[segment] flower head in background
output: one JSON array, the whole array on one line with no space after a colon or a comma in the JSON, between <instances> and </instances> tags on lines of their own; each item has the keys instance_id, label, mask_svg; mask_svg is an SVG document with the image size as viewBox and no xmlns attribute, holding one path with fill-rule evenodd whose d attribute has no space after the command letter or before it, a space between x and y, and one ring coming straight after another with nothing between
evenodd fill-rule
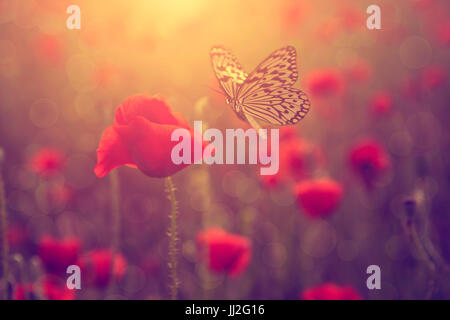
<instances>
[{"instance_id":1,"label":"flower head in background","mask_svg":"<svg viewBox=\"0 0 450 320\"><path fill-rule=\"evenodd\" d=\"M362 83L366 83L370 81L373 75L373 68L369 62L361 59L351 61L345 69L345 74L348 81L356 85Z\"/></svg>"},{"instance_id":2,"label":"flower head in background","mask_svg":"<svg viewBox=\"0 0 450 320\"><path fill-rule=\"evenodd\" d=\"M65 155L60 150L52 148L42 148L34 153L31 158L29 163L29 167L33 172L37 174L43 178L48 178L55 175L59 173L63 170L65 162Z\"/></svg>"},{"instance_id":3,"label":"flower head in background","mask_svg":"<svg viewBox=\"0 0 450 320\"><path fill-rule=\"evenodd\" d=\"M307 75L305 79L305 83L309 93L313 96L322 98L326 98L339 95L343 92L344 86L344 82L340 74L337 70L333 69L318 69L311 72Z\"/></svg>"},{"instance_id":4,"label":"flower head in background","mask_svg":"<svg viewBox=\"0 0 450 320\"><path fill-rule=\"evenodd\" d=\"M38 243L38 254L45 269L48 273L61 275L66 274L66 270L69 265L76 264L78 259L81 244L79 240L75 238L58 239L51 236L43 236Z\"/></svg>"},{"instance_id":5,"label":"flower head in background","mask_svg":"<svg viewBox=\"0 0 450 320\"><path fill-rule=\"evenodd\" d=\"M213 271L218 272L224 272L231 276L236 276L240 274L245 270L249 263L251 254L251 247L250 240L244 236L228 233L221 229L213 228L206 231L200 232L197 236L197 243L201 259L205 259L209 268Z\"/></svg>"},{"instance_id":6,"label":"flower head in background","mask_svg":"<svg viewBox=\"0 0 450 320\"><path fill-rule=\"evenodd\" d=\"M56 300L74 300L76 291L67 288L65 280L61 278L50 275L45 275L33 283L19 283L14 286L12 300L33 300L37 299Z\"/></svg>"},{"instance_id":7,"label":"flower head in background","mask_svg":"<svg viewBox=\"0 0 450 320\"><path fill-rule=\"evenodd\" d=\"M392 95L389 93L385 91L381 91L372 96L370 103L370 107L373 114L378 115L380 116L385 115L391 112L393 106L393 102Z\"/></svg>"},{"instance_id":8,"label":"flower head in background","mask_svg":"<svg viewBox=\"0 0 450 320\"><path fill-rule=\"evenodd\" d=\"M114 264L113 268L111 264L112 264L114 253L109 249L95 249L88 252L80 258L79 264L83 274L87 282L88 283L100 288L105 288L110 282L112 278L115 281L120 279L124 276L127 266L127 262L124 256L120 253L115 253ZM111 271L113 276L111 278Z\"/></svg>"},{"instance_id":9,"label":"flower head in background","mask_svg":"<svg viewBox=\"0 0 450 320\"><path fill-rule=\"evenodd\" d=\"M445 68L441 66L436 65L432 65L423 69L422 74L422 85L424 89L424 90L429 91L443 87L447 82L447 73Z\"/></svg>"},{"instance_id":10,"label":"flower head in background","mask_svg":"<svg viewBox=\"0 0 450 320\"><path fill-rule=\"evenodd\" d=\"M283 143L280 146L280 165L285 165L289 172L289 176L296 180L302 179L308 176L317 168L324 166L325 162L325 156L320 148L312 143L304 139L296 138Z\"/></svg>"},{"instance_id":11,"label":"flower head in background","mask_svg":"<svg viewBox=\"0 0 450 320\"><path fill-rule=\"evenodd\" d=\"M326 160L324 153L320 147L300 137L290 130L286 131L280 129L279 166L278 174L263 176L258 177L266 188L277 187L283 184L295 182L301 179L304 179L311 176L315 170L325 166Z\"/></svg>"},{"instance_id":12,"label":"flower head in background","mask_svg":"<svg viewBox=\"0 0 450 320\"><path fill-rule=\"evenodd\" d=\"M11 251L15 251L22 248L25 245L29 243L29 234L27 229L24 225L20 224L13 224L7 227L6 236L9 247ZM1 244L1 239L0 241L0 246Z\"/></svg>"},{"instance_id":13,"label":"flower head in background","mask_svg":"<svg viewBox=\"0 0 450 320\"><path fill-rule=\"evenodd\" d=\"M389 166L389 159L383 147L377 142L373 140L367 140L353 146L350 151L349 158L350 165L352 169L364 182L368 188L372 188L377 179L386 171Z\"/></svg>"},{"instance_id":14,"label":"flower head in background","mask_svg":"<svg viewBox=\"0 0 450 320\"><path fill-rule=\"evenodd\" d=\"M437 31L437 38L445 45L449 45L450 43L450 21L445 21L438 26Z\"/></svg>"},{"instance_id":15,"label":"flower head in background","mask_svg":"<svg viewBox=\"0 0 450 320\"><path fill-rule=\"evenodd\" d=\"M342 5L339 11L340 22L343 28L349 31L360 31L364 30L365 26L365 19L364 12L359 8L346 5Z\"/></svg>"},{"instance_id":16,"label":"flower head in background","mask_svg":"<svg viewBox=\"0 0 450 320\"><path fill-rule=\"evenodd\" d=\"M150 177L165 177L170 176L187 166L187 164L175 165L171 158L172 148L179 142L171 140L172 132L176 129L181 128L188 129L191 133L191 146L194 146L194 134L186 120L181 114L172 112L163 98L159 96L150 97L145 95L136 95L128 98L117 108L113 125L105 129L97 150L97 164L94 171L97 177L103 177L115 168L124 165L137 168ZM195 160L192 154L191 163Z\"/></svg>"},{"instance_id":17,"label":"flower head in background","mask_svg":"<svg viewBox=\"0 0 450 320\"><path fill-rule=\"evenodd\" d=\"M58 36L46 34L41 34L36 36L33 44L35 53L37 60L41 62L46 64L50 64L58 66L62 63L64 55L64 47L61 38Z\"/></svg>"},{"instance_id":18,"label":"flower head in background","mask_svg":"<svg viewBox=\"0 0 450 320\"><path fill-rule=\"evenodd\" d=\"M302 0L298 1L286 1L282 3L280 14L281 14L281 25L284 31L289 34L294 34L299 31L300 26L304 23L311 12L310 13L311 9L307 2L307 1Z\"/></svg>"},{"instance_id":19,"label":"flower head in background","mask_svg":"<svg viewBox=\"0 0 450 320\"><path fill-rule=\"evenodd\" d=\"M303 209L307 215L313 218L321 218L329 216L333 212L334 212L341 202L343 191L342 185L336 181L329 179L312 179L310 180L304 180L297 184L294 191L299 207Z\"/></svg>"},{"instance_id":20,"label":"flower head in background","mask_svg":"<svg viewBox=\"0 0 450 320\"><path fill-rule=\"evenodd\" d=\"M46 299L51 300L74 300L75 296L76 290L72 290L67 287L65 279L63 277L62 279L54 276L47 275L37 282L33 284L33 292L40 292Z\"/></svg>"},{"instance_id":21,"label":"flower head in background","mask_svg":"<svg viewBox=\"0 0 450 320\"><path fill-rule=\"evenodd\" d=\"M349 286L339 286L333 283L329 283L306 289L301 295L301 299L306 300L362 300L362 299L358 292L353 288Z\"/></svg>"}]
</instances>

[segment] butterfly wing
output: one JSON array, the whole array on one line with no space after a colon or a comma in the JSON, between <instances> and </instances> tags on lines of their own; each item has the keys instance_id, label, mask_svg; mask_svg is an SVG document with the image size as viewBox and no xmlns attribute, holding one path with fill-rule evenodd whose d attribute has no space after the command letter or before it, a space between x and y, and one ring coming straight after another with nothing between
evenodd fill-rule
<instances>
[{"instance_id":1,"label":"butterfly wing","mask_svg":"<svg viewBox=\"0 0 450 320\"><path fill-rule=\"evenodd\" d=\"M240 86L238 94L240 99L246 99L249 95L261 90L269 88L286 87L290 87L294 85L298 78L298 75L296 61L296 51L294 47L290 46L286 46L275 51L259 64L253 72L249 74L242 85Z\"/></svg>"},{"instance_id":2,"label":"butterfly wing","mask_svg":"<svg viewBox=\"0 0 450 320\"><path fill-rule=\"evenodd\" d=\"M247 75L236 58L231 52L231 51L220 46L214 46L211 50L210 55L214 71L219 83L229 98L234 99L237 95L238 90L240 85L244 82L247 77Z\"/></svg>"},{"instance_id":3,"label":"butterfly wing","mask_svg":"<svg viewBox=\"0 0 450 320\"><path fill-rule=\"evenodd\" d=\"M303 118L309 110L310 106L310 101L304 92L298 89L292 87L298 79L298 75L296 63L296 52L295 48L291 46L287 46L275 51L270 55L261 63L257 67L245 80L239 88L237 99L241 101L243 113L248 113L262 125L278 126L295 124Z\"/></svg>"},{"instance_id":4,"label":"butterfly wing","mask_svg":"<svg viewBox=\"0 0 450 320\"><path fill-rule=\"evenodd\" d=\"M258 121L262 125L279 126L296 124L302 119L303 119L310 109L310 101L304 92L298 89L290 87L280 87L278 88L262 89L250 95L243 103L242 108L244 113L249 114Z\"/></svg>"}]
</instances>

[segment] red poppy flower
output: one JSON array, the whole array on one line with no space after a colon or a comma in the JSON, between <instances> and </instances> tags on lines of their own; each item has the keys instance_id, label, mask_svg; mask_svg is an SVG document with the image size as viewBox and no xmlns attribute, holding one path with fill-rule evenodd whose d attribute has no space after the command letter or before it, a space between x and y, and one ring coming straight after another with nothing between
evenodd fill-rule
<instances>
[{"instance_id":1,"label":"red poppy flower","mask_svg":"<svg viewBox=\"0 0 450 320\"><path fill-rule=\"evenodd\" d=\"M111 87L118 84L121 80L120 73L118 68L112 65L105 64L101 64L103 65L98 66L93 70L93 74L92 75L94 84L99 88L104 88Z\"/></svg>"},{"instance_id":2,"label":"red poppy flower","mask_svg":"<svg viewBox=\"0 0 450 320\"><path fill-rule=\"evenodd\" d=\"M320 148L304 139L291 135L288 131L285 132L286 136L282 137L280 130L281 139L280 137L279 158L280 163L278 173L274 175L260 176L259 177L264 186L269 188L278 186L281 184L294 181L308 177L315 170L325 165L325 156Z\"/></svg>"},{"instance_id":3,"label":"red poppy flower","mask_svg":"<svg viewBox=\"0 0 450 320\"><path fill-rule=\"evenodd\" d=\"M424 89L427 90L437 89L437 88L441 87L446 84L447 80L447 76L446 72L444 68L440 66L432 65L434 66L429 66L424 69L422 73L422 84Z\"/></svg>"},{"instance_id":4,"label":"red poppy flower","mask_svg":"<svg viewBox=\"0 0 450 320\"><path fill-rule=\"evenodd\" d=\"M392 107L393 103L391 94L387 92L383 91L376 93L372 98L370 103L371 111L376 115L384 115L389 113L392 109Z\"/></svg>"},{"instance_id":5,"label":"red poppy flower","mask_svg":"<svg viewBox=\"0 0 450 320\"><path fill-rule=\"evenodd\" d=\"M362 178L367 187L371 188L376 180L378 178L385 172L389 165L389 158L384 150L378 142L372 140L368 140L357 144L351 148L349 156L350 165L356 174Z\"/></svg>"},{"instance_id":6,"label":"red poppy flower","mask_svg":"<svg viewBox=\"0 0 450 320\"><path fill-rule=\"evenodd\" d=\"M68 289L64 280L55 276L45 275L38 280L34 283L19 283L14 286L13 295L13 300L24 300L28 299L32 300L36 299L59 300L75 300L75 290Z\"/></svg>"},{"instance_id":7,"label":"red poppy flower","mask_svg":"<svg viewBox=\"0 0 450 320\"><path fill-rule=\"evenodd\" d=\"M258 175L259 178L263 186L267 188L273 188L278 186L284 182L284 175L281 174L279 169L278 173L277 173L273 175Z\"/></svg>"},{"instance_id":8,"label":"red poppy flower","mask_svg":"<svg viewBox=\"0 0 450 320\"><path fill-rule=\"evenodd\" d=\"M310 12L310 8L305 1L289 1L284 3L281 9L281 21L283 29L287 32L291 33L298 32L300 24L303 22Z\"/></svg>"},{"instance_id":9,"label":"red poppy flower","mask_svg":"<svg viewBox=\"0 0 450 320\"><path fill-rule=\"evenodd\" d=\"M37 174L44 178L48 178L62 171L65 163L65 157L63 153L59 150L51 148L43 148L34 153L34 154L31 158L29 165L30 169Z\"/></svg>"},{"instance_id":10,"label":"red poppy flower","mask_svg":"<svg viewBox=\"0 0 450 320\"><path fill-rule=\"evenodd\" d=\"M312 218L321 218L330 215L337 207L340 204L343 192L343 188L341 184L331 179L316 179L312 180L305 180L297 184L294 191L299 206Z\"/></svg>"},{"instance_id":11,"label":"red poppy flower","mask_svg":"<svg viewBox=\"0 0 450 320\"><path fill-rule=\"evenodd\" d=\"M342 26L348 30L352 31L361 30L366 27L365 26L365 20L364 13L359 9L361 8L345 7L345 6L340 9L340 17Z\"/></svg>"},{"instance_id":12,"label":"red poppy flower","mask_svg":"<svg viewBox=\"0 0 450 320\"><path fill-rule=\"evenodd\" d=\"M15 251L26 243L28 239L28 234L27 230L24 226L17 224L16 225L12 225L7 228L7 233L6 231L8 245L10 246L11 250ZM1 241L0 239L0 243L1 245Z\"/></svg>"},{"instance_id":13,"label":"red poppy flower","mask_svg":"<svg viewBox=\"0 0 450 320\"><path fill-rule=\"evenodd\" d=\"M305 178L311 172L316 168L321 167L325 163L324 155L321 149L304 139L296 138L288 141L280 145L280 162L287 167L289 176L296 180Z\"/></svg>"},{"instance_id":14,"label":"red poppy flower","mask_svg":"<svg viewBox=\"0 0 450 320\"><path fill-rule=\"evenodd\" d=\"M127 98L117 109L113 126L108 127L104 132L97 150L97 164L95 168L95 174L101 178L115 168L125 165L137 168L150 177L166 177L172 175L187 166L188 164L175 165L171 158L171 150L179 141L171 141L171 134L175 129L182 128L189 130L191 134L191 149L194 150L194 133L183 116L178 113L172 113L166 102L159 96L150 97L145 95L137 95ZM195 160L192 154L191 163Z\"/></svg>"},{"instance_id":15,"label":"red poppy flower","mask_svg":"<svg viewBox=\"0 0 450 320\"><path fill-rule=\"evenodd\" d=\"M245 270L249 263L251 254L251 245L249 239L245 237L228 233L221 229L215 228L200 232L197 236L197 243L201 259L206 259L209 268L215 272L224 272L231 276L236 276L240 274Z\"/></svg>"},{"instance_id":16,"label":"red poppy flower","mask_svg":"<svg viewBox=\"0 0 450 320\"><path fill-rule=\"evenodd\" d=\"M287 126L279 128L279 136L280 142L283 142L288 141L293 138L297 136L298 131L296 130L298 129L293 126Z\"/></svg>"},{"instance_id":17,"label":"red poppy flower","mask_svg":"<svg viewBox=\"0 0 450 320\"><path fill-rule=\"evenodd\" d=\"M438 39L443 43L443 44L448 45L450 44L450 20L444 22L438 27L437 34Z\"/></svg>"},{"instance_id":18,"label":"red poppy flower","mask_svg":"<svg viewBox=\"0 0 450 320\"><path fill-rule=\"evenodd\" d=\"M367 61L360 59L355 61L354 61L349 64L346 69L346 75L349 81L353 82L354 84L358 84L366 82L370 80L372 76L373 72L372 67Z\"/></svg>"},{"instance_id":19,"label":"red poppy flower","mask_svg":"<svg viewBox=\"0 0 450 320\"><path fill-rule=\"evenodd\" d=\"M39 60L47 64L52 64L57 65L62 62L63 54L63 45L61 40L58 36L43 34L41 34L34 39L34 47L36 56Z\"/></svg>"},{"instance_id":20,"label":"red poppy flower","mask_svg":"<svg viewBox=\"0 0 450 320\"><path fill-rule=\"evenodd\" d=\"M19 283L15 285L13 291L12 300L26 300L29 296L32 290L32 285L28 283L25 284Z\"/></svg>"},{"instance_id":21,"label":"red poppy flower","mask_svg":"<svg viewBox=\"0 0 450 320\"><path fill-rule=\"evenodd\" d=\"M33 289L34 292L39 292L37 286L41 285L42 289L42 294L43 292L45 298L49 300L75 300L75 290L70 290L72 289L67 288L65 280L56 277L47 275L41 281L34 284Z\"/></svg>"},{"instance_id":22,"label":"red poppy flower","mask_svg":"<svg viewBox=\"0 0 450 320\"><path fill-rule=\"evenodd\" d=\"M94 285L100 288L105 288L111 280L111 272L112 272L114 280L119 280L124 276L127 266L126 258L120 253L115 253L114 265L112 269L113 252L109 249L95 249L90 251L80 258L79 264L83 275L85 276L86 282Z\"/></svg>"},{"instance_id":23,"label":"red poppy flower","mask_svg":"<svg viewBox=\"0 0 450 320\"><path fill-rule=\"evenodd\" d=\"M72 238L62 239L64 240L57 239L50 236L43 236L38 243L38 254L47 272L54 274L65 274L66 270L69 265L76 264L78 257L81 245L78 239Z\"/></svg>"},{"instance_id":24,"label":"red poppy flower","mask_svg":"<svg viewBox=\"0 0 450 320\"><path fill-rule=\"evenodd\" d=\"M325 284L307 289L301 294L301 299L306 300L362 300L362 299L358 292L353 288L349 286L339 286L335 284L331 283Z\"/></svg>"},{"instance_id":25,"label":"red poppy flower","mask_svg":"<svg viewBox=\"0 0 450 320\"><path fill-rule=\"evenodd\" d=\"M49 203L53 206L62 207L71 202L74 198L75 194L74 195L74 190L70 187L64 184L57 184L55 185L51 185L49 188L48 193L48 197Z\"/></svg>"},{"instance_id":26,"label":"red poppy flower","mask_svg":"<svg viewBox=\"0 0 450 320\"><path fill-rule=\"evenodd\" d=\"M338 95L342 93L344 85L343 80L340 74L337 70L331 69L319 69L311 72L307 75L305 79L305 83L309 93L314 96L319 97L328 97Z\"/></svg>"}]
</instances>

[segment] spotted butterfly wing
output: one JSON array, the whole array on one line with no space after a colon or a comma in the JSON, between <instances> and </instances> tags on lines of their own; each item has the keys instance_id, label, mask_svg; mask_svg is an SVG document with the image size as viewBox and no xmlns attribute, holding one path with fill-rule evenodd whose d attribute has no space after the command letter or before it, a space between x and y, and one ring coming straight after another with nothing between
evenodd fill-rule
<instances>
[{"instance_id":1,"label":"spotted butterfly wing","mask_svg":"<svg viewBox=\"0 0 450 320\"><path fill-rule=\"evenodd\" d=\"M220 46L216 46L211 49L210 55L213 67L216 76L218 80L220 85L225 92L229 98L234 99L237 95L239 85L241 85L247 77L247 75L241 66L237 59L231 52L231 51Z\"/></svg>"},{"instance_id":2,"label":"spotted butterfly wing","mask_svg":"<svg viewBox=\"0 0 450 320\"><path fill-rule=\"evenodd\" d=\"M258 91L267 88L286 87L290 87L294 85L298 78L298 75L296 61L296 51L294 47L290 46L286 46L275 51L259 64L251 74L246 78L239 91L239 97L244 99L251 94L253 94Z\"/></svg>"},{"instance_id":3,"label":"spotted butterfly wing","mask_svg":"<svg viewBox=\"0 0 450 320\"><path fill-rule=\"evenodd\" d=\"M247 75L230 51L221 47L212 47L211 56L213 67L219 82L229 98L239 105L239 109L234 105L235 110L242 110L237 113L257 129L263 126L279 126L295 124L303 118L310 109L310 101L304 92L292 87L298 79L295 48L291 46L286 46L275 51L259 64L253 72Z\"/></svg>"},{"instance_id":4,"label":"spotted butterfly wing","mask_svg":"<svg viewBox=\"0 0 450 320\"><path fill-rule=\"evenodd\" d=\"M280 87L276 88L266 88L258 91L246 98L242 104L243 113L248 117L252 117L262 126L276 126L293 125L299 122L308 113L310 106L310 101L304 92L298 89L290 87Z\"/></svg>"},{"instance_id":5,"label":"spotted butterfly wing","mask_svg":"<svg viewBox=\"0 0 450 320\"><path fill-rule=\"evenodd\" d=\"M250 74L239 88L237 99L242 100L242 109L247 118L252 117L254 122L255 121L263 125L279 126L296 124L309 112L310 102L308 98L304 92L298 89L292 87L298 79L298 75L296 61L296 49L290 45L276 50L257 66L255 70Z\"/></svg>"}]
</instances>

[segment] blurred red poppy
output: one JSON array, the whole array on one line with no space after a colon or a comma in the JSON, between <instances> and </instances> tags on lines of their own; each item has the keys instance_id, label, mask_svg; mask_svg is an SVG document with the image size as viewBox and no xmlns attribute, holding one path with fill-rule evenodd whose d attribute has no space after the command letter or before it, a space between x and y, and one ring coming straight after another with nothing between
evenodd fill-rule
<instances>
[{"instance_id":1,"label":"blurred red poppy","mask_svg":"<svg viewBox=\"0 0 450 320\"><path fill-rule=\"evenodd\" d=\"M284 142L289 140L297 136L298 132L297 128L293 126L286 126L284 127L280 127L279 132L279 136L280 142Z\"/></svg>"},{"instance_id":2,"label":"blurred red poppy","mask_svg":"<svg viewBox=\"0 0 450 320\"><path fill-rule=\"evenodd\" d=\"M94 84L99 88L104 88L116 86L120 83L121 78L119 69L113 65L110 65L105 63L95 67L92 75Z\"/></svg>"},{"instance_id":3,"label":"blurred red poppy","mask_svg":"<svg viewBox=\"0 0 450 320\"><path fill-rule=\"evenodd\" d=\"M31 298L29 296L32 290L32 285L28 283L22 284L23 283L18 283L14 285L13 291L12 300L26 300L27 298Z\"/></svg>"},{"instance_id":4,"label":"blurred red poppy","mask_svg":"<svg viewBox=\"0 0 450 320\"><path fill-rule=\"evenodd\" d=\"M320 148L304 139L294 138L280 145L280 161L281 165L286 165L290 177L295 180L302 179L308 176L315 169L323 166L325 162L324 154Z\"/></svg>"},{"instance_id":5,"label":"blurred red poppy","mask_svg":"<svg viewBox=\"0 0 450 320\"><path fill-rule=\"evenodd\" d=\"M374 182L385 172L389 165L389 158L382 146L377 142L373 140L367 140L353 146L350 151L349 158L350 165L353 170L364 182L368 188L373 187Z\"/></svg>"},{"instance_id":6,"label":"blurred red poppy","mask_svg":"<svg viewBox=\"0 0 450 320\"><path fill-rule=\"evenodd\" d=\"M341 22L342 27L350 31L364 30L365 26L365 21L364 10L363 12L360 8L352 7L348 6L343 6L340 10L339 14Z\"/></svg>"},{"instance_id":7,"label":"blurred red poppy","mask_svg":"<svg viewBox=\"0 0 450 320\"><path fill-rule=\"evenodd\" d=\"M279 160L280 161L278 173L273 175L259 176L264 186L269 188L279 186L282 184L287 183L308 177L317 169L325 165L325 156L321 149L317 146L304 139L295 136L293 132L280 130L280 135Z\"/></svg>"},{"instance_id":8,"label":"blurred red poppy","mask_svg":"<svg viewBox=\"0 0 450 320\"><path fill-rule=\"evenodd\" d=\"M337 207L340 204L343 192L343 188L341 184L333 180L325 178L317 179L305 180L298 183L294 190L298 205L304 210L306 214L312 218L322 218L330 215Z\"/></svg>"},{"instance_id":9,"label":"blurred red poppy","mask_svg":"<svg viewBox=\"0 0 450 320\"><path fill-rule=\"evenodd\" d=\"M305 80L305 84L308 89L308 93L309 93L313 96L320 97L324 97L322 98L338 95L343 92L344 84L343 79L338 71L334 69L318 69L311 72L306 76Z\"/></svg>"},{"instance_id":10,"label":"blurred red poppy","mask_svg":"<svg viewBox=\"0 0 450 320\"><path fill-rule=\"evenodd\" d=\"M23 226L19 224L15 224L15 225L8 226L6 234L7 238L8 244L11 250L14 251L18 249L25 244L26 244L29 239L29 237L27 229ZM1 241L0 239L0 243L1 245Z\"/></svg>"},{"instance_id":11,"label":"blurred red poppy","mask_svg":"<svg viewBox=\"0 0 450 320\"><path fill-rule=\"evenodd\" d=\"M47 272L54 274L65 274L66 270L69 265L76 264L81 246L81 244L79 240L75 238L57 239L47 235L41 238L38 244L38 254Z\"/></svg>"},{"instance_id":12,"label":"blurred red poppy","mask_svg":"<svg viewBox=\"0 0 450 320\"><path fill-rule=\"evenodd\" d=\"M367 61L360 59L359 60L353 61L346 67L346 71L345 71L347 79L353 83L356 84L360 84L368 81L372 78L373 71L372 67Z\"/></svg>"},{"instance_id":13,"label":"blurred red poppy","mask_svg":"<svg viewBox=\"0 0 450 320\"><path fill-rule=\"evenodd\" d=\"M381 116L384 115L389 114L392 109L393 103L391 94L385 91L380 91L373 95L370 102L370 107L373 114Z\"/></svg>"},{"instance_id":14,"label":"blurred red poppy","mask_svg":"<svg viewBox=\"0 0 450 320\"><path fill-rule=\"evenodd\" d=\"M251 247L250 240L247 238L239 235L228 233L221 229L217 228L213 228L206 231L200 232L197 236L197 241L200 258L206 260L210 269L216 272L224 272L231 276L236 276L240 274L245 270L249 263L251 254Z\"/></svg>"},{"instance_id":15,"label":"blurred red poppy","mask_svg":"<svg viewBox=\"0 0 450 320\"><path fill-rule=\"evenodd\" d=\"M446 21L439 25L437 32L437 36L438 38L443 44L448 45L450 44L450 21Z\"/></svg>"},{"instance_id":16,"label":"blurred red poppy","mask_svg":"<svg viewBox=\"0 0 450 320\"><path fill-rule=\"evenodd\" d=\"M72 290L67 288L65 279L61 279L56 277L47 275L41 281L34 284L33 287L33 291L35 292L39 290L38 286L40 285L42 288L42 292L45 298L49 300L75 300L75 294L76 290Z\"/></svg>"},{"instance_id":17,"label":"blurred red poppy","mask_svg":"<svg viewBox=\"0 0 450 320\"><path fill-rule=\"evenodd\" d=\"M34 283L19 283L14 286L12 300L33 300L37 299L58 300L75 300L75 290L68 289L64 280L55 276L45 275L38 280Z\"/></svg>"},{"instance_id":18,"label":"blurred red poppy","mask_svg":"<svg viewBox=\"0 0 450 320\"><path fill-rule=\"evenodd\" d=\"M425 90L431 90L439 88L445 85L447 81L447 73L444 67L435 65L434 65L425 68L422 72L422 85Z\"/></svg>"},{"instance_id":19,"label":"blurred red poppy","mask_svg":"<svg viewBox=\"0 0 450 320\"><path fill-rule=\"evenodd\" d=\"M293 1L287 1L282 4L281 13L281 19L282 27L285 32L295 34L298 30L299 27L305 19L310 13L310 8L306 2L301 0L295 0Z\"/></svg>"},{"instance_id":20,"label":"blurred red poppy","mask_svg":"<svg viewBox=\"0 0 450 320\"><path fill-rule=\"evenodd\" d=\"M42 148L33 154L29 163L29 166L32 171L39 175L43 178L48 178L56 174L61 172L64 167L65 161L65 155L59 150L51 148Z\"/></svg>"},{"instance_id":21,"label":"blurred red poppy","mask_svg":"<svg viewBox=\"0 0 450 320\"><path fill-rule=\"evenodd\" d=\"M83 274L87 283L92 284L100 288L104 288L111 282L111 273L112 271L114 281L119 280L124 276L127 266L127 262L124 256L120 253L115 254L114 264L113 269L111 265L113 260L113 252L109 249L95 249L88 252L80 258L79 264Z\"/></svg>"},{"instance_id":22,"label":"blurred red poppy","mask_svg":"<svg viewBox=\"0 0 450 320\"><path fill-rule=\"evenodd\" d=\"M53 206L59 207L63 207L74 199L74 194L75 196L74 190L70 187L64 184L56 184L50 186L48 192L48 197L49 203Z\"/></svg>"},{"instance_id":23,"label":"blurred red poppy","mask_svg":"<svg viewBox=\"0 0 450 320\"><path fill-rule=\"evenodd\" d=\"M353 288L349 286L339 286L333 283L325 284L307 289L301 294L301 299L306 300L362 300L362 299L358 292Z\"/></svg>"},{"instance_id":24,"label":"blurred red poppy","mask_svg":"<svg viewBox=\"0 0 450 320\"><path fill-rule=\"evenodd\" d=\"M116 110L114 125L105 129L97 150L97 164L95 168L95 174L101 178L114 169L124 165L140 169L145 174L151 177L166 177L174 174L188 165L184 164L177 165L172 162L171 155L172 148L179 142L171 140L171 135L174 130L180 128L186 128L191 134L191 146L194 146L194 131L189 126L185 118L180 113L172 113L168 105L162 97L158 96L151 97L144 95L137 95L127 98ZM192 148L191 164L195 161Z\"/></svg>"},{"instance_id":25,"label":"blurred red poppy","mask_svg":"<svg viewBox=\"0 0 450 320\"><path fill-rule=\"evenodd\" d=\"M38 60L46 64L58 65L62 62L63 56L63 45L61 40L58 36L43 34L39 34L34 40L34 47L36 56Z\"/></svg>"}]
</instances>

